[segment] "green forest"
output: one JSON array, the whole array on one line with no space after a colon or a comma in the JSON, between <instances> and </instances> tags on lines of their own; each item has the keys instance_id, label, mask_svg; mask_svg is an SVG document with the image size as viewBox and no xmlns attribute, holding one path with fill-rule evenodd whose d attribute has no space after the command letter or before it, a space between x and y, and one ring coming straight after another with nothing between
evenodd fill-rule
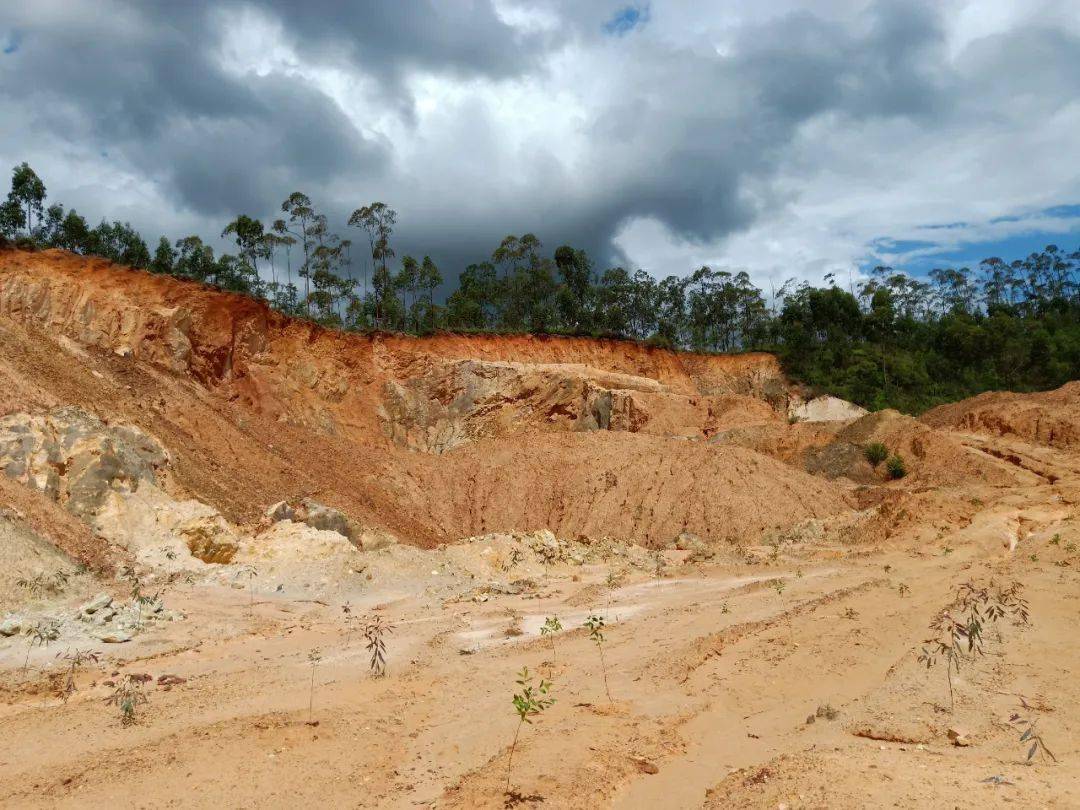
<instances>
[{"instance_id":1,"label":"green forest","mask_svg":"<svg viewBox=\"0 0 1080 810\"><path fill-rule=\"evenodd\" d=\"M892 407L912 413L987 390L1041 391L1080 377L1080 254L1049 245L1043 251L1010 261L991 256L972 267L939 268L920 278L893 267L876 266L856 288L842 289L828 276L824 287L789 281L768 297L744 273L702 267L686 275L658 279L643 269L597 268L585 252L567 244L547 250L533 233L506 236L489 255L463 268L440 269L428 256L397 255L393 244L397 213L381 201L357 208L342 225L343 238L299 191L282 201L279 219L266 223L243 214L225 224L220 236L235 244L235 252L218 254L196 234L172 242L162 236L153 249L128 223L103 221L92 228L80 213L47 202L45 183L25 162L14 168L10 193L0 208L0 236L6 244L28 249L54 247L265 299L274 309L333 328L364 332L379 330L425 334L441 331L583 335L630 339L661 347L706 352L772 351L778 354L791 378L872 409Z\"/></svg>"}]
</instances>

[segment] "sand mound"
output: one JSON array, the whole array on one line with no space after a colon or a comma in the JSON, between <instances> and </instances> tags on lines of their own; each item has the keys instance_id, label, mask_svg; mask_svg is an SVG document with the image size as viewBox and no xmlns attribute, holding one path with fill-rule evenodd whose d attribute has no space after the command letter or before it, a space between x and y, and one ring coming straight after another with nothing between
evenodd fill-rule
<instances>
[{"instance_id":1,"label":"sand mound","mask_svg":"<svg viewBox=\"0 0 1080 810\"><path fill-rule=\"evenodd\" d=\"M550 529L559 535L611 536L625 541L664 545L686 530L713 541L734 541L756 535L765 530L848 510L842 489L752 451L643 435L604 432L587 434L551 434L531 437L530 442L487 442L475 446L476 452L447 453L424 473L423 485L429 496L427 506L456 528L459 536L499 531Z\"/></svg>"},{"instance_id":2,"label":"sand mound","mask_svg":"<svg viewBox=\"0 0 1080 810\"><path fill-rule=\"evenodd\" d=\"M789 417L795 420L813 422L826 422L847 421L858 418L867 414L867 410L855 404L833 396L820 396L804 402L793 400L790 404L788 410Z\"/></svg>"},{"instance_id":3,"label":"sand mound","mask_svg":"<svg viewBox=\"0 0 1080 810\"><path fill-rule=\"evenodd\" d=\"M0 611L7 610L31 598L53 596L64 592L69 586L71 578L76 576L77 561L60 550L53 537L39 534L21 512L9 507L0 507Z\"/></svg>"},{"instance_id":4,"label":"sand mound","mask_svg":"<svg viewBox=\"0 0 1080 810\"><path fill-rule=\"evenodd\" d=\"M929 411L921 417L921 421L930 426L998 436L1013 436L1032 443L1063 449L1080 449L1080 381L1073 381L1053 391L1028 394L1020 394L1005 392L989 392L956 403L940 406Z\"/></svg>"},{"instance_id":5,"label":"sand mound","mask_svg":"<svg viewBox=\"0 0 1080 810\"><path fill-rule=\"evenodd\" d=\"M710 439L712 444L735 446L759 452L800 468L805 468L807 455L812 451L822 448L834 441L837 432L843 428L843 423L834 421L798 422L790 425L782 422L748 425L721 431Z\"/></svg>"}]
</instances>

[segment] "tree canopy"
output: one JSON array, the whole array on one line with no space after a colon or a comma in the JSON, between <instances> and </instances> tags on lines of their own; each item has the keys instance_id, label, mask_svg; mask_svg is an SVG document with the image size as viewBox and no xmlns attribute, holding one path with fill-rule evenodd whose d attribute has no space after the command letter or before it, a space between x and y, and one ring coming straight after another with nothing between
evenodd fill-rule
<instances>
[{"instance_id":1,"label":"tree canopy","mask_svg":"<svg viewBox=\"0 0 1080 810\"><path fill-rule=\"evenodd\" d=\"M268 224L242 213L224 226L221 236L235 242L236 254L218 254L197 235L159 240L153 253L129 223L105 221L92 228L82 216L58 203L45 208L46 188L25 162L13 169L11 191L0 207L0 238L27 247L56 247L263 298L278 310L331 327L360 331L393 329L422 335L440 330L575 334L633 339L668 348L730 353L761 348L778 353L792 378L873 409L894 407L913 412L990 389L1033 390L1055 387L1080 376L1080 251L1068 252L1053 245L1019 260L985 259L976 267L944 267L920 278L890 267L876 267L857 288L841 289L829 275L823 287L788 281L769 299L744 272L704 266L685 276L654 277L646 271L612 267L599 272L584 251L565 244L549 252L535 234L507 235L488 256L460 270L450 290L431 256L396 255L393 240L398 212L382 201L361 205L343 223L363 233L365 246L353 253L351 240L338 237L307 195L295 191L280 204L284 217ZM280 274L282 251L285 255L284 279Z\"/></svg>"}]
</instances>

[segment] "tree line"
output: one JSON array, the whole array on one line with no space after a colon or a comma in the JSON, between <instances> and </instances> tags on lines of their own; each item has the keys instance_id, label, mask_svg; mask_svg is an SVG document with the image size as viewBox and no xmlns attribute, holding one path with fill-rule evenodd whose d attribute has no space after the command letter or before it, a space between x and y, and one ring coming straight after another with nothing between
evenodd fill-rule
<instances>
[{"instance_id":1,"label":"tree line","mask_svg":"<svg viewBox=\"0 0 1080 810\"><path fill-rule=\"evenodd\" d=\"M0 206L0 237L23 247L55 247L262 298L278 311L335 328L357 331L392 330L421 334L443 331L514 332L628 338L670 348L723 353L758 349L777 352L793 379L871 408L895 407L912 412L991 389L1032 390L1055 387L1080 376L1080 251L1069 253L1053 246L1011 262L989 257L974 267L934 269L923 279L887 266L877 266L861 284L844 290L830 274L821 287L789 280L767 298L746 273L703 267L686 276L657 279L646 271L614 267L598 270L584 251L565 244L548 253L534 234L507 235L488 257L462 268L449 295L436 297L444 275L431 257L397 256L393 240L398 213L381 201L359 207L345 220L346 238L334 232L307 195L295 191L281 203L279 218L267 223L241 213L220 232L235 245L235 252L218 254L196 234L172 241L162 236L153 251L129 223L103 221L92 228L81 214L58 203L45 207L46 187L25 162L13 170L10 194Z\"/></svg>"}]
</instances>

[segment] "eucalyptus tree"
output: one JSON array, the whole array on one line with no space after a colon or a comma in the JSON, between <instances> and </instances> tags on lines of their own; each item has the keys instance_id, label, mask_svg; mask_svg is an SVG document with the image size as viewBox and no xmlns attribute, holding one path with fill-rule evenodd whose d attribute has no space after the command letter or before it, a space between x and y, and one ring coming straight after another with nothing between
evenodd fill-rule
<instances>
[{"instance_id":1,"label":"eucalyptus tree","mask_svg":"<svg viewBox=\"0 0 1080 810\"><path fill-rule=\"evenodd\" d=\"M8 201L19 206L25 212L24 219L27 235L34 236L34 216L36 215L40 223L43 216L43 206L46 195L46 188L42 180L27 163L23 162L13 169L11 187L8 197Z\"/></svg>"},{"instance_id":2,"label":"eucalyptus tree","mask_svg":"<svg viewBox=\"0 0 1080 810\"><path fill-rule=\"evenodd\" d=\"M404 316L403 329L409 332L409 320L410 310L407 296L412 293L414 305L419 281L420 265L414 257L407 255L402 258L402 266L395 279L395 285L402 293L402 311Z\"/></svg>"},{"instance_id":3,"label":"eucalyptus tree","mask_svg":"<svg viewBox=\"0 0 1080 810\"><path fill-rule=\"evenodd\" d=\"M237 246L241 259L249 263L257 276L258 272L258 258L263 254L265 233L263 223L259 220L242 214L225 226L220 237L232 236Z\"/></svg>"},{"instance_id":4,"label":"eucalyptus tree","mask_svg":"<svg viewBox=\"0 0 1080 810\"><path fill-rule=\"evenodd\" d=\"M177 252L166 237L161 236L149 268L153 272L161 274L173 274L177 256Z\"/></svg>"},{"instance_id":5,"label":"eucalyptus tree","mask_svg":"<svg viewBox=\"0 0 1080 810\"><path fill-rule=\"evenodd\" d=\"M372 280L374 303L375 324L378 328L385 326L384 319L393 322L386 317L388 308L396 308L396 298L393 294L393 279L387 266L388 260L394 257L395 253L390 244L390 240L398 213L384 203L377 201L357 209L350 216L347 222L348 226L361 228L368 236L373 269ZM394 298L393 304L387 299Z\"/></svg>"},{"instance_id":6,"label":"eucalyptus tree","mask_svg":"<svg viewBox=\"0 0 1080 810\"><path fill-rule=\"evenodd\" d=\"M319 224L310 199L304 194L300 192L294 192L282 203L281 210L288 215L288 220L292 227L285 225L284 231L296 238L302 245L304 256L304 264L298 272L305 280L305 304L306 312L310 315L310 288L311 254L313 247L315 232ZM278 223L284 224L284 220L278 220Z\"/></svg>"},{"instance_id":7,"label":"eucalyptus tree","mask_svg":"<svg viewBox=\"0 0 1080 810\"><path fill-rule=\"evenodd\" d=\"M434 291L441 285L443 280L438 268L430 256L424 256L420 268L418 276L418 288L427 293L426 314L429 332L435 328Z\"/></svg>"}]
</instances>

